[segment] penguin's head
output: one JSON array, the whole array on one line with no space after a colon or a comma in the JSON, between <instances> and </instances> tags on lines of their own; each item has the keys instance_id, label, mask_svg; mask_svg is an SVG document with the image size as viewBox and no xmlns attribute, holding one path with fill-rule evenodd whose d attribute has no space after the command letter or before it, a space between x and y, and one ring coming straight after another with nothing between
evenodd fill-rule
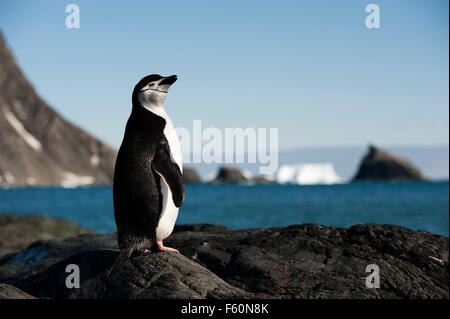
<instances>
[{"instance_id":1,"label":"penguin's head","mask_svg":"<svg viewBox=\"0 0 450 319\"><path fill-rule=\"evenodd\" d=\"M135 101L144 106L157 105L162 105L166 98L169 88L177 79L176 75L165 77L157 74L153 74L145 77L140 80L136 85L134 89L132 98L134 103Z\"/></svg>"}]
</instances>

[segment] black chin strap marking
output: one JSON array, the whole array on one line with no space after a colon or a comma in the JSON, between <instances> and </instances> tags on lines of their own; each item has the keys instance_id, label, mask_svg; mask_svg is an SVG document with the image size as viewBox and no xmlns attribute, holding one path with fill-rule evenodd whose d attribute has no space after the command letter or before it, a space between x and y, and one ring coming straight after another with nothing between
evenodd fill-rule
<instances>
[{"instance_id":1,"label":"black chin strap marking","mask_svg":"<svg viewBox=\"0 0 450 319\"><path fill-rule=\"evenodd\" d=\"M144 92L148 90L151 90L160 92L164 93L168 93L169 92L165 91L154 89L148 88L144 90L140 90L139 92Z\"/></svg>"}]
</instances>

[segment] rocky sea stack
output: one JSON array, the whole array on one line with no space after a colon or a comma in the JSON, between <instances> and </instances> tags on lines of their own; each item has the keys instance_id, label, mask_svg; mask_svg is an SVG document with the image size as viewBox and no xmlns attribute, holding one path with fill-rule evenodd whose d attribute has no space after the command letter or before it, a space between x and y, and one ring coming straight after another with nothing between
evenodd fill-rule
<instances>
[{"instance_id":1,"label":"rocky sea stack","mask_svg":"<svg viewBox=\"0 0 450 319\"><path fill-rule=\"evenodd\" d=\"M242 172L242 171L237 168L230 166L221 166L216 177L213 181L213 183L240 183L248 181L248 180Z\"/></svg>"},{"instance_id":2,"label":"rocky sea stack","mask_svg":"<svg viewBox=\"0 0 450 319\"><path fill-rule=\"evenodd\" d=\"M82 234L64 239L38 240L22 251L0 256L0 298L120 298L125 299L132 298L448 298L449 265L448 260L448 238L429 233L396 226L371 224L357 225L347 229L310 224L260 229L231 230L224 227L206 224L176 226L174 233L167 241L167 245L178 248L182 254L165 253L137 254L124 264L118 272L107 280L106 274L118 254L115 234ZM80 289L68 289L64 283L68 275L65 267L70 264L77 264L80 269ZM380 289L366 288L366 265L376 264L380 271Z\"/></svg>"},{"instance_id":3,"label":"rocky sea stack","mask_svg":"<svg viewBox=\"0 0 450 319\"><path fill-rule=\"evenodd\" d=\"M14 186L23 185L59 185L108 184L112 182L116 151L84 131L64 119L51 108L40 98L18 67L0 32L0 181L0 185Z\"/></svg>"},{"instance_id":4,"label":"rocky sea stack","mask_svg":"<svg viewBox=\"0 0 450 319\"><path fill-rule=\"evenodd\" d=\"M421 172L412 165L407 160L373 146L369 146L369 153L363 158L358 171L353 181L371 180L375 181L377 180L381 181L383 180L387 181L392 180L402 181L411 180L424 180Z\"/></svg>"},{"instance_id":5,"label":"rocky sea stack","mask_svg":"<svg viewBox=\"0 0 450 319\"><path fill-rule=\"evenodd\" d=\"M202 183L202 181L196 170L192 168L183 167L183 173L184 181L189 184L197 184Z\"/></svg>"}]
</instances>

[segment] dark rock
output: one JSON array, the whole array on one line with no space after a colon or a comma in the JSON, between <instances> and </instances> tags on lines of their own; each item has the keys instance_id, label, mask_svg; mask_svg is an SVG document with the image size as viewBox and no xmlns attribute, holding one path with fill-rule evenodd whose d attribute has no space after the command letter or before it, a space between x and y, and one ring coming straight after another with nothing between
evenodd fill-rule
<instances>
[{"instance_id":1,"label":"dark rock","mask_svg":"<svg viewBox=\"0 0 450 319\"><path fill-rule=\"evenodd\" d=\"M92 232L64 219L52 218L41 215L27 215L21 216L13 214L0 214L0 256L10 252L19 251L25 248L34 242L40 240L61 239L81 234L89 233Z\"/></svg>"},{"instance_id":2,"label":"dark rock","mask_svg":"<svg viewBox=\"0 0 450 319\"><path fill-rule=\"evenodd\" d=\"M257 184L271 184L275 183L275 179L271 176L267 175L260 175L252 178L252 182L256 183Z\"/></svg>"},{"instance_id":3,"label":"dark rock","mask_svg":"<svg viewBox=\"0 0 450 319\"><path fill-rule=\"evenodd\" d=\"M0 33L0 180L0 185L59 185L63 183L68 185L75 184L108 184L112 182L116 151L84 131L65 120L44 102L38 95L18 67L4 39Z\"/></svg>"},{"instance_id":4,"label":"dark rock","mask_svg":"<svg viewBox=\"0 0 450 319\"><path fill-rule=\"evenodd\" d=\"M36 298L28 294L13 286L6 284L0 283L0 299L36 299Z\"/></svg>"},{"instance_id":5,"label":"dark rock","mask_svg":"<svg viewBox=\"0 0 450 319\"><path fill-rule=\"evenodd\" d=\"M22 287L27 291L34 292L36 296L62 299L97 298L116 298L120 299L153 298L179 298L188 299L211 298L254 298L259 296L230 285L202 266L180 254L158 253L143 255L138 255L125 262L120 270L107 279L106 275L111 266L118 255L118 251L106 250L94 250L80 253L55 264L44 271L30 278L22 279L15 282L18 287ZM68 264L74 264L80 267L80 289L68 289L65 284L67 274L65 270Z\"/></svg>"},{"instance_id":6,"label":"dark rock","mask_svg":"<svg viewBox=\"0 0 450 319\"><path fill-rule=\"evenodd\" d=\"M188 168L184 167L183 169L183 173L184 181L187 183L193 184L197 184L202 183L201 179L196 170L192 168Z\"/></svg>"},{"instance_id":7,"label":"dark rock","mask_svg":"<svg viewBox=\"0 0 450 319\"><path fill-rule=\"evenodd\" d=\"M238 169L234 167L228 166L224 166L219 169L219 171L217 176L213 181L213 183L240 183L245 182L248 180L247 179L242 172Z\"/></svg>"},{"instance_id":8,"label":"dark rock","mask_svg":"<svg viewBox=\"0 0 450 319\"><path fill-rule=\"evenodd\" d=\"M196 232L213 231L218 232L226 230L229 230L225 227L220 225L210 224L182 224L180 225L175 225L174 230L175 234L177 232L182 232L191 231Z\"/></svg>"},{"instance_id":9,"label":"dark rock","mask_svg":"<svg viewBox=\"0 0 450 319\"><path fill-rule=\"evenodd\" d=\"M224 166L220 168L216 177L212 182L213 184L226 183L233 183L270 184L274 184L275 180L273 176L267 175L261 175L253 177L247 176L239 169L235 167L228 166Z\"/></svg>"},{"instance_id":10,"label":"dark rock","mask_svg":"<svg viewBox=\"0 0 450 319\"><path fill-rule=\"evenodd\" d=\"M368 154L364 157L357 173L354 179L355 181L364 180L422 180L424 179L421 173L406 160L397 156L372 146L370 145Z\"/></svg>"},{"instance_id":11,"label":"dark rock","mask_svg":"<svg viewBox=\"0 0 450 319\"><path fill-rule=\"evenodd\" d=\"M229 283L250 292L271 294L280 298L448 298L448 238L424 232L416 231L397 226L369 224L353 226L349 229L330 227L312 224L305 225L265 229L211 231L197 232L178 232L171 236L167 242L170 246L180 248L183 253L213 271L220 277ZM366 289L364 278L368 275L364 268L370 264L378 264L381 274L381 289Z\"/></svg>"},{"instance_id":12,"label":"dark rock","mask_svg":"<svg viewBox=\"0 0 450 319\"><path fill-rule=\"evenodd\" d=\"M117 244L116 234L100 235L102 234L86 234L75 237L68 238L62 241L58 240L40 241L36 242L21 252L4 256L0 260L0 281L10 280L19 277L24 278L28 278L46 269L57 262L81 252L100 249L118 249Z\"/></svg>"},{"instance_id":13,"label":"dark rock","mask_svg":"<svg viewBox=\"0 0 450 319\"><path fill-rule=\"evenodd\" d=\"M117 251L107 250L116 248L115 234L103 235L89 234L59 241L40 242L19 253L6 256L0 260L0 274L7 266L20 265L18 272L11 276L4 278L5 282L37 297L66 298L265 298L269 297L280 298L448 298L448 238L420 231L415 231L397 226L369 224L353 226L349 229L323 226L315 224L294 225L296 226L262 229L232 230L220 226L208 225L179 225L165 243L180 250L182 255L159 253L133 256L108 282L105 278L105 273L117 255ZM64 283L66 277L65 266L71 262L80 266L82 284L80 289L66 290ZM369 263L380 266L380 289L370 289L365 287L366 267Z\"/></svg>"}]
</instances>

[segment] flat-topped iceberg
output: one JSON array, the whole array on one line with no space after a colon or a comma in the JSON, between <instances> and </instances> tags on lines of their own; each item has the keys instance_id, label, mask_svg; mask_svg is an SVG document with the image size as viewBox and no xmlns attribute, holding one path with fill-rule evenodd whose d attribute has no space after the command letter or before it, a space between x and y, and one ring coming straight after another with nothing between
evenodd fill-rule
<instances>
[{"instance_id":1,"label":"flat-topped iceberg","mask_svg":"<svg viewBox=\"0 0 450 319\"><path fill-rule=\"evenodd\" d=\"M276 177L276 181L281 184L286 184L286 183L302 185L323 184L332 184L341 183L342 179L335 173L334 167L332 163L307 163L309 164L284 165L279 169Z\"/></svg>"}]
</instances>

